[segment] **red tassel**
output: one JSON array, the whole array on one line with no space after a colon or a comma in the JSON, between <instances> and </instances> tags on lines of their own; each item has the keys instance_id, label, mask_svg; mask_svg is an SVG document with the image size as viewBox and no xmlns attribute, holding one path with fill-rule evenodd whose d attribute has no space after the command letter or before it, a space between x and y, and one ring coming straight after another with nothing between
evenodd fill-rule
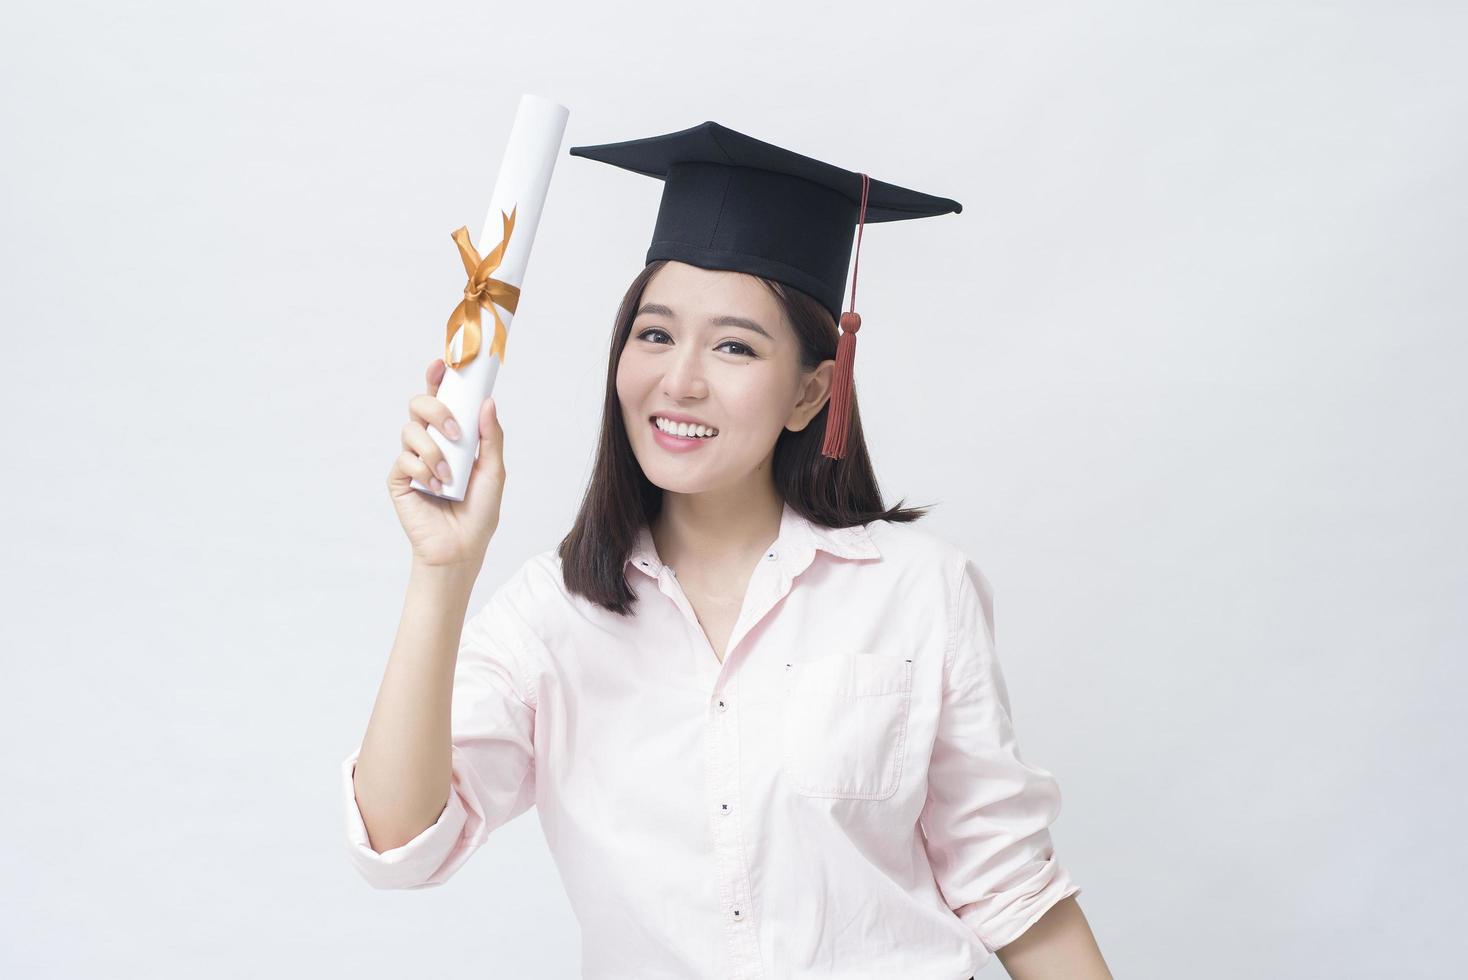
<instances>
[{"instance_id":1,"label":"red tassel","mask_svg":"<svg viewBox=\"0 0 1468 980\"><path fill-rule=\"evenodd\" d=\"M840 323L842 331L838 346L822 452L824 456L839 459L844 457L849 429L852 390L854 386L854 362L856 343L856 332L860 329L861 319L858 313L850 311L842 314Z\"/></svg>"},{"instance_id":2,"label":"red tassel","mask_svg":"<svg viewBox=\"0 0 1468 980\"><path fill-rule=\"evenodd\" d=\"M841 334L839 338L825 433L821 452L823 456L836 459L844 458L847 446L854 381L854 361L856 345L856 334L861 325L861 317L855 312L855 298L861 241L867 203L870 177L862 172L862 190L855 260L853 270L850 310L841 314L840 320Z\"/></svg>"}]
</instances>

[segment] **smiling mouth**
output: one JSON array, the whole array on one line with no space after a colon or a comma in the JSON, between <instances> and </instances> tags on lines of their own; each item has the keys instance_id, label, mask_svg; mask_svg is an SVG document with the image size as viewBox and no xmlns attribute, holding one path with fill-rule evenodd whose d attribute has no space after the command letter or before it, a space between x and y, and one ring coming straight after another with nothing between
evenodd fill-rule
<instances>
[{"instance_id":1,"label":"smiling mouth","mask_svg":"<svg viewBox=\"0 0 1468 980\"><path fill-rule=\"evenodd\" d=\"M655 431L672 438L683 439L690 441L705 441L717 437L719 430L715 430L709 435L680 435L676 432L660 427L657 422L658 416L649 416L649 424Z\"/></svg>"}]
</instances>

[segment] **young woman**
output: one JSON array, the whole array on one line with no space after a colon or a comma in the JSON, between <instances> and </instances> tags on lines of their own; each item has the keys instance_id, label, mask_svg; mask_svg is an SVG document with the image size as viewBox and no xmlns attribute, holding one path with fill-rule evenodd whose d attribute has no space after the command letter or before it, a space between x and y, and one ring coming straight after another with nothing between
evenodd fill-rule
<instances>
[{"instance_id":1,"label":"young woman","mask_svg":"<svg viewBox=\"0 0 1468 980\"><path fill-rule=\"evenodd\" d=\"M1053 775L1021 760L994 645L989 583L960 550L912 525L922 510L883 507L852 398L841 456L823 453L839 344L831 304L773 277L655 257L628 289L615 320L597 464L575 525L558 547L529 558L467 623L468 597L498 524L505 477L502 429L492 397L479 416L480 450L461 503L412 490L410 480L433 486L445 463L427 427L457 439L456 422L435 395L445 363L429 365L427 392L413 397L388 489L412 548L413 564L401 623L365 737L341 768L353 865L377 888L421 888L443 884L496 829L534 805L583 932L583 975L590 978L969 978L996 953L1015 980L1110 978L1048 833L1061 802Z\"/></svg>"}]
</instances>

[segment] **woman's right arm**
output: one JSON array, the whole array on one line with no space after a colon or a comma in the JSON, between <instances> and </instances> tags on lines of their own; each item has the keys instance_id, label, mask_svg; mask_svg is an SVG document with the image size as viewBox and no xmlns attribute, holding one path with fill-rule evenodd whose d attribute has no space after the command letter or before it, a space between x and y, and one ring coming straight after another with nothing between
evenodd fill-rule
<instances>
[{"instance_id":1,"label":"woman's right arm","mask_svg":"<svg viewBox=\"0 0 1468 980\"><path fill-rule=\"evenodd\" d=\"M461 503L433 497L411 488L413 478L437 491L442 485L435 475L448 465L426 429L429 424L453 440L460 434L446 405L435 396L447 368L439 358L427 368L428 391L409 400L409 421L402 429L402 450L388 474L388 490L412 548L412 565L400 623L352 776L356 802L373 849L379 853L404 845L435 823L443 812L451 790L451 705L455 668L470 595L498 521L504 483L503 434L492 397L480 406L478 452Z\"/></svg>"},{"instance_id":2,"label":"woman's right arm","mask_svg":"<svg viewBox=\"0 0 1468 980\"><path fill-rule=\"evenodd\" d=\"M450 789L450 706L458 645L475 576L472 570L413 563L399 627L362 744L354 775L356 799L374 851L382 852L403 845L434 824L445 807Z\"/></svg>"}]
</instances>

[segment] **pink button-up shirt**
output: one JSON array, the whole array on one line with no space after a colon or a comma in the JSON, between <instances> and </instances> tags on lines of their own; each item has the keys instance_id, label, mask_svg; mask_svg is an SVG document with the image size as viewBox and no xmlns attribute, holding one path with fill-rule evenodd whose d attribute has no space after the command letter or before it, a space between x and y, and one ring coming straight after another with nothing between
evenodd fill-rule
<instances>
[{"instance_id":1,"label":"pink button-up shirt","mask_svg":"<svg viewBox=\"0 0 1468 980\"><path fill-rule=\"evenodd\" d=\"M671 568L661 562L646 526L626 568L638 599L634 616L622 618L565 591L554 549L529 558L464 625L452 700L452 787L438 821L410 842L379 854L371 848L351 784L356 750L341 765L348 851L358 871L376 888L409 889L442 885L499 826L534 806L582 931L583 975L593 980L851 978L966 980L1059 900L1080 891L1054 856L1049 828L1061 809L1058 783L1048 771L1022 761L995 647L990 585L962 551L915 525L880 522L836 530L807 521L786 505L777 539L755 569L721 663Z\"/></svg>"}]
</instances>

